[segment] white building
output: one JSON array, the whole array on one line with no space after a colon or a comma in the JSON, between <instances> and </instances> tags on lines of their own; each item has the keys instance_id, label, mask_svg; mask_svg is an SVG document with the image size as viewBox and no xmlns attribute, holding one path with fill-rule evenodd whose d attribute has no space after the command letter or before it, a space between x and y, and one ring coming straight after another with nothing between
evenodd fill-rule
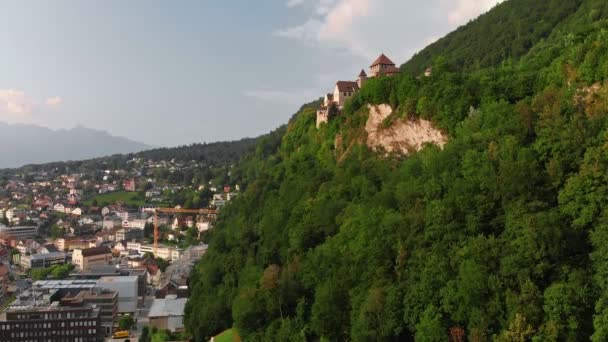
<instances>
[{"instance_id":1,"label":"white building","mask_svg":"<svg viewBox=\"0 0 608 342\"><path fill-rule=\"evenodd\" d=\"M117 216L121 218L122 221L126 221L132 218L133 214L125 211L120 211L116 213Z\"/></svg>"},{"instance_id":2,"label":"white building","mask_svg":"<svg viewBox=\"0 0 608 342\"><path fill-rule=\"evenodd\" d=\"M150 326L162 329L170 330L171 332L182 331L184 328L183 319L185 306L188 298L177 298L174 296L167 296L163 299L155 299L153 302L148 315Z\"/></svg>"},{"instance_id":3,"label":"white building","mask_svg":"<svg viewBox=\"0 0 608 342\"><path fill-rule=\"evenodd\" d=\"M213 224L212 226L211 222L205 221L200 221L198 222L197 222L196 226L199 232L205 231L209 230L213 228Z\"/></svg>"},{"instance_id":4,"label":"white building","mask_svg":"<svg viewBox=\"0 0 608 342\"><path fill-rule=\"evenodd\" d=\"M144 229L147 222L147 220L143 219L133 219L127 221L127 228L131 228ZM123 223L123 227L125 227L124 222Z\"/></svg>"},{"instance_id":5,"label":"white building","mask_svg":"<svg viewBox=\"0 0 608 342\"><path fill-rule=\"evenodd\" d=\"M13 236L16 239L24 239L31 238L37 235L39 229L35 226L18 226L12 227L0 226L0 234Z\"/></svg>"},{"instance_id":6,"label":"white building","mask_svg":"<svg viewBox=\"0 0 608 342\"><path fill-rule=\"evenodd\" d=\"M27 213L25 209L17 208L12 208L6 211L6 216L8 220L12 222L17 220L20 217L24 217L28 214Z\"/></svg>"},{"instance_id":7,"label":"white building","mask_svg":"<svg viewBox=\"0 0 608 342\"><path fill-rule=\"evenodd\" d=\"M96 284L96 287L103 289L114 291L118 292L118 313L135 313L137 309L138 297L138 276L104 276L99 279Z\"/></svg>"}]
</instances>

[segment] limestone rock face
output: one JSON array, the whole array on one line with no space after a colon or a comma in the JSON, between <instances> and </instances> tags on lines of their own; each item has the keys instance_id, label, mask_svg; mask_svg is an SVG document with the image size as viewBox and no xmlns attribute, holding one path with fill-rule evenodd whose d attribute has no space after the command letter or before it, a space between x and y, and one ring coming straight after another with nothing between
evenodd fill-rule
<instances>
[{"instance_id":1,"label":"limestone rock face","mask_svg":"<svg viewBox=\"0 0 608 342\"><path fill-rule=\"evenodd\" d=\"M430 121L421 119L409 120L396 119L388 127L384 127L384 120L390 116L393 110L390 105L368 105L369 116L365 126L367 134L367 145L372 149L378 151L384 151L388 153L396 152L406 155L413 151L419 151L425 144L434 144L442 148L447 143L447 138L440 130L436 129Z\"/></svg>"}]
</instances>

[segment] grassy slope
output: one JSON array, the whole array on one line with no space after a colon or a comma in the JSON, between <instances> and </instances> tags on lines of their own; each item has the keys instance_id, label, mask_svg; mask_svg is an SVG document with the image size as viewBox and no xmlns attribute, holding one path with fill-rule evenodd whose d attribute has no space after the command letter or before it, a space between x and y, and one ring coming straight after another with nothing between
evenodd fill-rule
<instances>
[{"instance_id":1,"label":"grassy slope","mask_svg":"<svg viewBox=\"0 0 608 342\"><path fill-rule=\"evenodd\" d=\"M115 192L99 195L95 197L84 202L84 204L90 206L95 198L99 205L112 204L117 202L121 202L130 206L140 206L144 205L145 201L139 197L136 192L119 191Z\"/></svg>"}]
</instances>

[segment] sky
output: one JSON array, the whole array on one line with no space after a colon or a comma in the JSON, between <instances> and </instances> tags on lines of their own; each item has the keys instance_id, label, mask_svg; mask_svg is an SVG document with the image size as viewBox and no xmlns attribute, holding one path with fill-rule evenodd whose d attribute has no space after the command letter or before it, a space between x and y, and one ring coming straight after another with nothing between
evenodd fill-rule
<instances>
[{"instance_id":1,"label":"sky","mask_svg":"<svg viewBox=\"0 0 608 342\"><path fill-rule=\"evenodd\" d=\"M417 51L496 5L500 0L132 0L83 1L79 0L21 0L4 3L0 16L0 41L3 45L0 61L0 121L12 123L29 123L56 129L83 126L157 146L174 146L199 142L224 141L264 134L286 122L301 105L320 97L332 89L336 80L352 80L381 53L385 53L398 65L404 63Z\"/></svg>"}]
</instances>

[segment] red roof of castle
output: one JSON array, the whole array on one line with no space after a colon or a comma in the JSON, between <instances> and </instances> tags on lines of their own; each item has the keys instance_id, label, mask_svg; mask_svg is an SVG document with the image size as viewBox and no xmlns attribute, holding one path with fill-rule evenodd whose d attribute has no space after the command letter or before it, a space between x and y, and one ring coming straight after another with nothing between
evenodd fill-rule
<instances>
[{"instance_id":1,"label":"red roof of castle","mask_svg":"<svg viewBox=\"0 0 608 342\"><path fill-rule=\"evenodd\" d=\"M395 65L390 59L383 54L382 54L372 63L371 67L373 67L377 65Z\"/></svg>"},{"instance_id":2,"label":"red roof of castle","mask_svg":"<svg viewBox=\"0 0 608 342\"><path fill-rule=\"evenodd\" d=\"M367 75L363 69L362 68L360 75L359 73L359 77L366 77Z\"/></svg>"},{"instance_id":3,"label":"red roof of castle","mask_svg":"<svg viewBox=\"0 0 608 342\"><path fill-rule=\"evenodd\" d=\"M351 81L339 81L336 83L339 92L355 92L359 90L359 86L358 86L357 82Z\"/></svg>"}]
</instances>

